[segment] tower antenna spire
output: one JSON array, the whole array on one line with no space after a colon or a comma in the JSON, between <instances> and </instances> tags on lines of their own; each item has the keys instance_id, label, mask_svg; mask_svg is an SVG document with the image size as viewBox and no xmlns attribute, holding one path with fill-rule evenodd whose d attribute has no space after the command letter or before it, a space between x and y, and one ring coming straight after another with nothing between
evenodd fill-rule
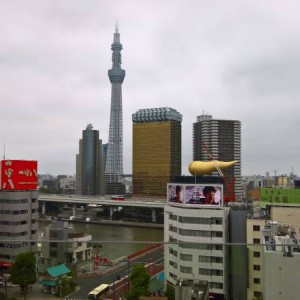
<instances>
[{"instance_id":1,"label":"tower antenna spire","mask_svg":"<svg viewBox=\"0 0 300 300\"><path fill-rule=\"evenodd\" d=\"M118 33L118 24L116 24L116 31L114 34L114 38L112 46L111 44L112 56L112 68L108 71L108 75L112 86L111 99L111 112L110 117L109 136L106 161L105 173L117 173L122 176L123 172L123 128L122 105L122 84L125 77L125 71L121 67L122 62L121 55L122 45L120 41L120 33Z\"/></svg>"}]
</instances>

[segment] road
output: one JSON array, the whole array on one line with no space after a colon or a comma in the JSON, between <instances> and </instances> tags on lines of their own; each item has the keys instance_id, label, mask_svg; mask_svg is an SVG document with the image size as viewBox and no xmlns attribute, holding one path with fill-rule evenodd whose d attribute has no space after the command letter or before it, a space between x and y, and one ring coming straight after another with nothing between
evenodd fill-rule
<instances>
[{"instance_id":1,"label":"road","mask_svg":"<svg viewBox=\"0 0 300 300\"><path fill-rule=\"evenodd\" d=\"M128 288L128 281L126 276L131 273L132 269L135 264L141 263L147 266L147 270L150 271L149 268L155 269L151 267L151 264L163 264L163 247L153 252L149 252L145 255L138 257L127 262L122 263L117 270L114 270L100 277L89 277L77 278L76 281L80 289L64 299L86 300L89 292L96 287L103 283L114 284L112 288L112 298L118 300L120 296L124 295L124 293Z\"/></svg>"}]
</instances>

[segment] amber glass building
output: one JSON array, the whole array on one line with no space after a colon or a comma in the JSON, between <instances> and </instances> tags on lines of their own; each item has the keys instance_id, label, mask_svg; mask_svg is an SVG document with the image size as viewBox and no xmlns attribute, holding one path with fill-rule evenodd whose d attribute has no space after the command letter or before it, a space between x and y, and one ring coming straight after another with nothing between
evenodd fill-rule
<instances>
[{"instance_id":1,"label":"amber glass building","mask_svg":"<svg viewBox=\"0 0 300 300\"><path fill-rule=\"evenodd\" d=\"M165 107L163 108L141 109L132 115L133 125L133 194L147 196L162 196L166 195L166 186L168 182L172 182L173 178L181 175L181 127L182 115L172 108Z\"/></svg>"}]
</instances>

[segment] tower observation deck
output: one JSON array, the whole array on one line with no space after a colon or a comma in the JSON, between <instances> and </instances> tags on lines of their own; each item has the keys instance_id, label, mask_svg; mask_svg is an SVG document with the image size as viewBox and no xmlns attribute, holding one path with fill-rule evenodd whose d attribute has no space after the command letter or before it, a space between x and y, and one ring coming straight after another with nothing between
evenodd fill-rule
<instances>
[{"instance_id":1,"label":"tower observation deck","mask_svg":"<svg viewBox=\"0 0 300 300\"><path fill-rule=\"evenodd\" d=\"M125 77L125 71L121 67L121 55L122 45L120 42L120 35L118 32L118 28L116 28L116 32L114 34L114 38L112 46L111 44L112 56L112 68L108 71L108 75L112 86L111 93L111 107L110 116L109 137L107 154L106 163L106 173L114 173L123 174L123 128L122 105L122 84Z\"/></svg>"}]
</instances>

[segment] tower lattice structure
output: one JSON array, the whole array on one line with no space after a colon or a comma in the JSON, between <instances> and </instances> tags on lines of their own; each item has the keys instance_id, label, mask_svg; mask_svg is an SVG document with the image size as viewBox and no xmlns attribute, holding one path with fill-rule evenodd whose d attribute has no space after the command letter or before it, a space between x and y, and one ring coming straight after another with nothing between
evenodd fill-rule
<instances>
[{"instance_id":1,"label":"tower lattice structure","mask_svg":"<svg viewBox=\"0 0 300 300\"><path fill-rule=\"evenodd\" d=\"M106 166L105 173L114 173L123 174L123 128L122 105L122 84L125 77L125 71L121 67L121 55L122 45L120 42L120 35L118 32L118 28L116 28L116 32L114 34L114 40L111 46L112 54L112 68L108 71L108 75L112 86L111 95L111 107L110 118L109 137L106 162Z\"/></svg>"}]
</instances>

